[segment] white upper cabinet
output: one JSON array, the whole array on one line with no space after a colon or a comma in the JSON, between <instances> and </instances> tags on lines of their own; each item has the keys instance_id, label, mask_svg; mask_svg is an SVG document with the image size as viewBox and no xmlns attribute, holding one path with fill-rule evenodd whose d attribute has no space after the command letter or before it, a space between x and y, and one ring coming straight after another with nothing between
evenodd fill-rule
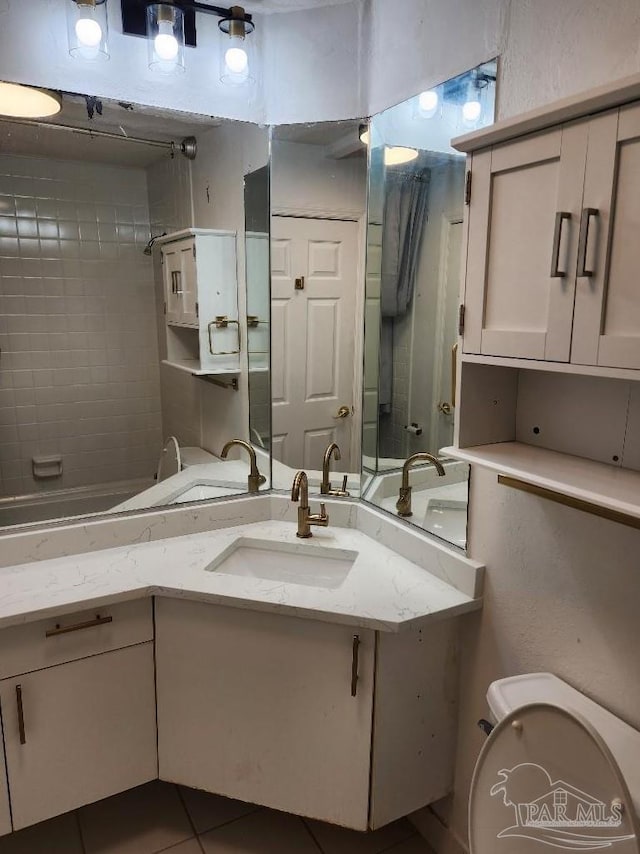
<instances>
[{"instance_id":1,"label":"white upper cabinet","mask_svg":"<svg viewBox=\"0 0 640 854\"><path fill-rule=\"evenodd\" d=\"M469 206L463 353L558 362L586 366L640 369L640 294L637 283L640 255L640 108L639 102L518 138L516 123L510 130L514 139L484 148L475 144L471 161L472 192Z\"/></svg>"},{"instance_id":2,"label":"white upper cabinet","mask_svg":"<svg viewBox=\"0 0 640 854\"><path fill-rule=\"evenodd\" d=\"M464 352L544 360L568 361L576 279L575 261L588 128L583 123L569 127L557 129L481 152L472 159L473 188L469 219L469 235L466 284Z\"/></svg>"},{"instance_id":3,"label":"white upper cabinet","mask_svg":"<svg viewBox=\"0 0 640 854\"><path fill-rule=\"evenodd\" d=\"M574 326L571 355L571 361L580 364L640 369L640 291L638 284L640 263L640 103L593 118L590 124L588 158L585 178L580 249L578 260Z\"/></svg>"},{"instance_id":4,"label":"white upper cabinet","mask_svg":"<svg viewBox=\"0 0 640 854\"><path fill-rule=\"evenodd\" d=\"M227 231L194 229L189 229L165 236L157 241L161 247L163 271L166 330L166 363L191 373L201 375L239 372L241 341L237 286L236 233Z\"/></svg>"}]
</instances>

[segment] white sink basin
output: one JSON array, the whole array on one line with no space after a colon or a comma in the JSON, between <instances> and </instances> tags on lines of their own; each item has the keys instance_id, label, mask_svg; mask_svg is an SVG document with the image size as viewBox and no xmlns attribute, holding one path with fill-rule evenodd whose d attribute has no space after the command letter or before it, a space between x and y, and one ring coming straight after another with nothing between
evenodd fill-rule
<instances>
[{"instance_id":1,"label":"white sink basin","mask_svg":"<svg viewBox=\"0 0 640 854\"><path fill-rule=\"evenodd\" d=\"M229 575L252 578L331 589L339 587L345 580L357 557L357 552L341 549L320 547L302 543L288 544L253 538L241 537L236 540L204 569Z\"/></svg>"},{"instance_id":2,"label":"white sink basin","mask_svg":"<svg viewBox=\"0 0 640 854\"><path fill-rule=\"evenodd\" d=\"M467 532L467 501L441 498L429 498L423 524L425 529L461 547L465 547Z\"/></svg>"},{"instance_id":3,"label":"white sink basin","mask_svg":"<svg viewBox=\"0 0 640 854\"><path fill-rule=\"evenodd\" d=\"M190 486L180 493L172 498L170 502L171 504L203 500L236 494L246 493L248 489L233 485L194 484Z\"/></svg>"}]
</instances>

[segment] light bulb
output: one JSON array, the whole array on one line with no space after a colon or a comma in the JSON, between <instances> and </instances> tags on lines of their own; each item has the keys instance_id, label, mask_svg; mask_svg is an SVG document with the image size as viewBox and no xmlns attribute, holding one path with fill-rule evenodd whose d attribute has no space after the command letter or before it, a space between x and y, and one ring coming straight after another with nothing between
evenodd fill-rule
<instances>
[{"instance_id":1,"label":"light bulb","mask_svg":"<svg viewBox=\"0 0 640 854\"><path fill-rule=\"evenodd\" d=\"M173 33L173 27L171 22L160 21L158 25L158 33L155 37L154 42L154 49L156 53L161 60L169 62L173 61L177 58L179 50L179 43Z\"/></svg>"},{"instance_id":2,"label":"light bulb","mask_svg":"<svg viewBox=\"0 0 640 854\"><path fill-rule=\"evenodd\" d=\"M361 142L368 147L370 145L371 137L370 130L365 126L360 133L359 137Z\"/></svg>"},{"instance_id":3,"label":"light bulb","mask_svg":"<svg viewBox=\"0 0 640 854\"><path fill-rule=\"evenodd\" d=\"M81 46L89 48L97 48L101 43L103 35L101 26L94 18L79 18L75 24L75 34Z\"/></svg>"},{"instance_id":4,"label":"light bulb","mask_svg":"<svg viewBox=\"0 0 640 854\"><path fill-rule=\"evenodd\" d=\"M482 106L479 100L475 99L466 101L463 105L462 110L463 119L469 123L475 123L480 117L482 110Z\"/></svg>"},{"instance_id":5,"label":"light bulb","mask_svg":"<svg viewBox=\"0 0 640 854\"><path fill-rule=\"evenodd\" d=\"M429 90L421 93L418 97L419 109L421 114L426 117L432 117L435 113L437 109L439 101L439 97L437 91L433 90Z\"/></svg>"},{"instance_id":6,"label":"light bulb","mask_svg":"<svg viewBox=\"0 0 640 854\"><path fill-rule=\"evenodd\" d=\"M240 75L246 73L248 66L248 57L246 52L243 48L231 47L226 50L225 55L225 64L229 71L235 74Z\"/></svg>"}]
</instances>

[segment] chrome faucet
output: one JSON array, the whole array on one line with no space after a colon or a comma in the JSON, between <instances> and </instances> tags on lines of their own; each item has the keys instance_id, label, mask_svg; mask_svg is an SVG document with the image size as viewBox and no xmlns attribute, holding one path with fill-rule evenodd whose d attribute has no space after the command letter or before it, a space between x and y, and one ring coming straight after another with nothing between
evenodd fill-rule
<instances>
[{"instance_id":1,"label":"chrome faucet","mask_svg":"<svg viewBox=\"0 0 640 854\"><path fill-rule=\"evenodd\" d=\"M266 477L258 471L255 449L246 441L238 439L232 439L225 444L221 452L221 458L226 460L229 450L234 446L238 446L243 448L248 451L250 459L250 472L248 476L248 493L259 493L259 487L266 482Z\"/></svg>"},{"instance_id":2,"label":"chrome faucet","mask_svg":"<svg viewBox=\"0 0 640 854\"><path fill-rule=\"evenodd\" d=\"M298 524L297 537L304 538L308 538L312 536L311 527L313 525L327 528L329 520L324 502L320 506L320 514L311 514L310 511L308 493L308 479L305 471L298 471L294 476L291 493L291 498L292 502L300 502L298 509Z\"/></svg>"},{"instance_id":3,"label":"chrome faucet","mask_svg":"<svg viewBox=\"0 0 640 854\"><path fill-rule=\"evenodd\" d=\"M419 452L408 457L403 466L402 473L402 481L396 506L398 515L404 517L410 517L412 514L412 489L409 483L409 470L414 463L421 461L431 462L435 467L439 477L445 476L445 469L439 460L432 455L426 452Z\"/></svg>"},{"instance_id":4,"label":"chrome faucet","mask_svg":"<svg viewBox=\"0 0 640 854\"><path fill-rule=\"evenodd\" d=\"M348 476L344 475L343 480L342 489L332 489L330 478L330 461L333 454L336 461L341 461L341 455L339 446L333 441L326 449L324 455L322 472L323 472L320 491L321 495L331 495L336 496L347 497L351 494L346 490L347 484Z\"/></svg>"}]
</instances>

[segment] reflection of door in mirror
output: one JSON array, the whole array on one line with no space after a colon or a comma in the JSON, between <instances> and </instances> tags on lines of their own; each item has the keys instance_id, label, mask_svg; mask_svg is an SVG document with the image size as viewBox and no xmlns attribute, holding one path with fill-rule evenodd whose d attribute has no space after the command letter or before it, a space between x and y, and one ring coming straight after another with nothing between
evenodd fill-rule
<instances>
[{"instance_id":1,"label":"reflection of door in mirror","mask_svg":"<svg viewBox=\"0 0 640 854\"><path fill-rule=\"evenodd\" d=\"M272 227L272 300L274 341L273 364L273 452L280 461L291 467L317 468L327 445L335 441L341 446L341 467L349 471L352 425L355 310L357 263L357 223L352 222L275 216Z\"/></svg>"},{"instance_id":2,"label":"reflection of door in mirror","mask_svg":"<svg viewBox=\"0 0 640 854\"><path fill-rule=\"evenodd\" d=\"M364 300L364 260L363 255L366 194L366 149L359 137L359 122L351 121L275 128L272 143L272 211L271 274L272 296L272 395L273 457L283 465L273 469L282 475L284 487L292 469L304 468L310 472L310 483L315 486L326 447L336 441L342 454L332 475L357 472L360 468L362 315ZM359 483L352 478L348 485L353 494Z\"/></svg>"}]
</instances>

